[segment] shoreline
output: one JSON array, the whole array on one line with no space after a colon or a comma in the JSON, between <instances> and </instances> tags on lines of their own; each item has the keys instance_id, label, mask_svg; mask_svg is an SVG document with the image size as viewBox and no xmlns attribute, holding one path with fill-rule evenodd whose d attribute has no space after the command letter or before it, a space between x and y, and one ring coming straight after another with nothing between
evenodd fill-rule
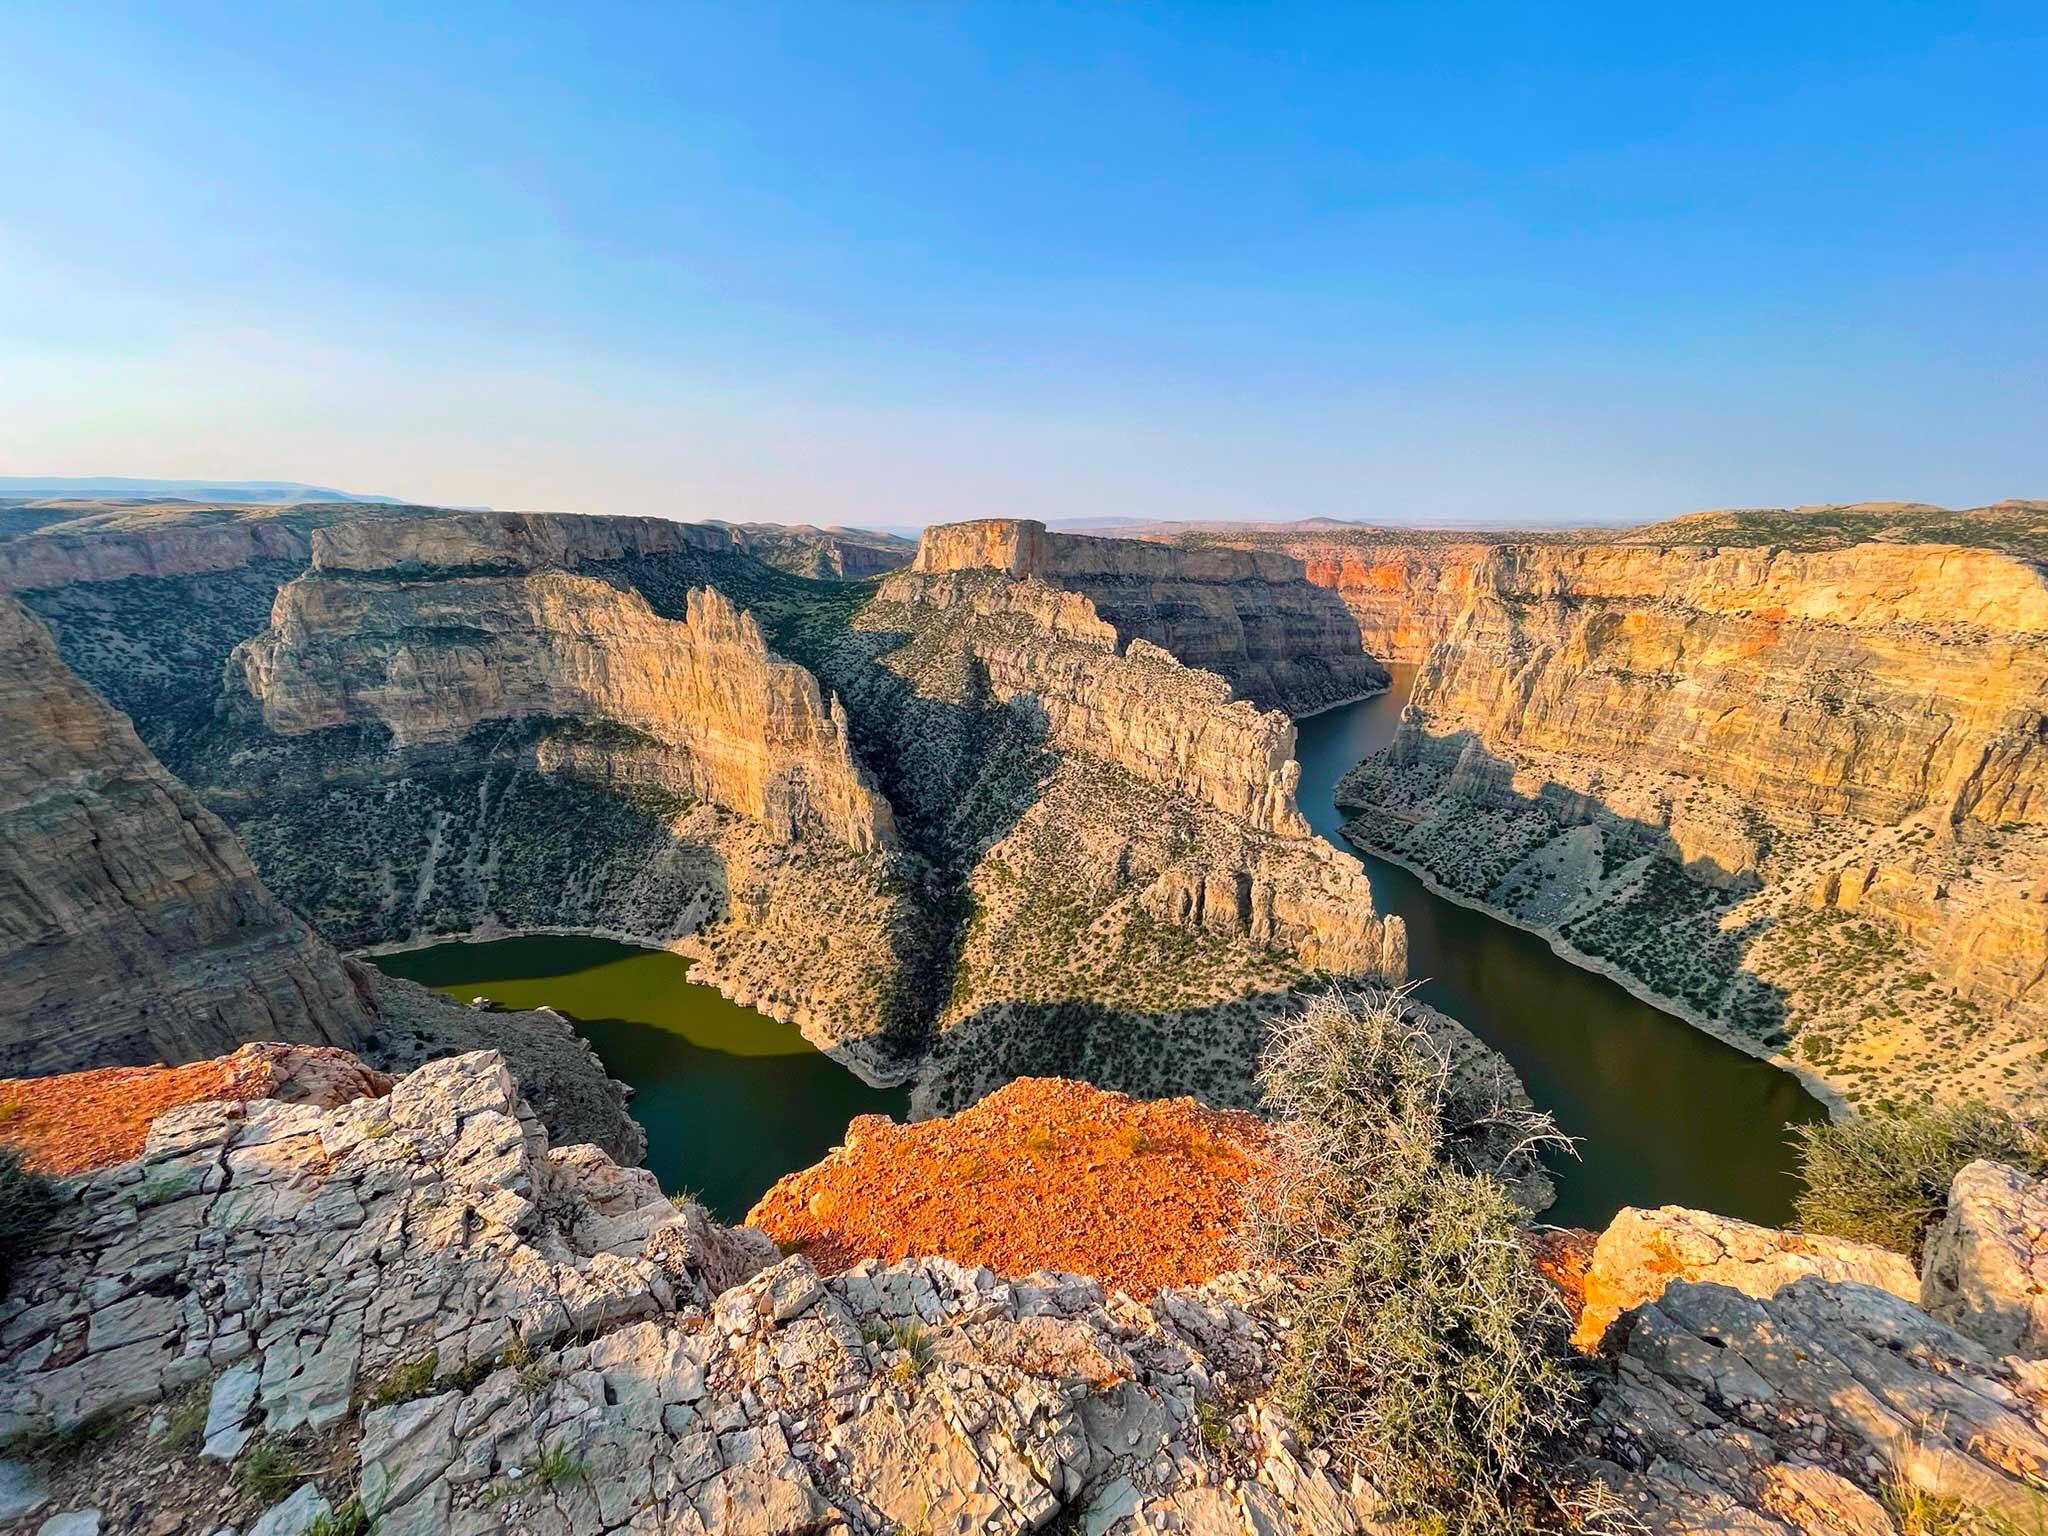
<instances>
[{"instance_id":1,"label":"shoreline","mask_svg":"<svg viewBox=\"0 0 2048 1536\"><path fill-rule=\"evenodd\" d=\"M1290 721L1309 719L1342 707L1376 697L1391 691L1394 682L1390 676L1389 682L1378 687L1307 710L1289 714Z\"/></svg>"},{"instance_id":2,"label":"shoreline","mask_svg":"<svg viewBox=\"0 0 2048 1536\"><path fill-rule=\"evenodd\" d=\"M650 952L675 954L686 962L686 984L707 987L739 1007L747 1008L778 1022L792 1025L814 1049L836 1062L869 1087L879 1089L914 1086L922 1076L923 1064L896 1076L882 1073L842 1042L820 1041L803 1021L742 997L721 977L707 955L693 949L694 933L663 942L622 930L585 926L540 925L514 928L495 923L466 930L387 941L344 952L344 958L373 961L375 956L407 953L448 944L478 944L537 937L578 937L599 939ZM701 977L697 974L700 961L705 968Z\"/></svg>"},{"instance_id":3,"label":"shoreline","mask_svg":"<svg viewBox=\"0 0 2048 1536\"><path fill-rule=\"evenodd\" d=\"M1802 1066L1680 1003L1665 997L1610 962L1580 950L1556 932L1525 921L1440 885L1428 872L1405 858L1350 833L1358 818L1352 816L1339 831L1348 843L1414 875L1429 891L1447 901L1544 940L1557 957L1611 981L1642 1002L1727 1045L1792 1076L1828 1113L1831 1121L1840 1122L1854 1116L1854 1108L1836 1087Z\"/></svg>"}]
</instances>

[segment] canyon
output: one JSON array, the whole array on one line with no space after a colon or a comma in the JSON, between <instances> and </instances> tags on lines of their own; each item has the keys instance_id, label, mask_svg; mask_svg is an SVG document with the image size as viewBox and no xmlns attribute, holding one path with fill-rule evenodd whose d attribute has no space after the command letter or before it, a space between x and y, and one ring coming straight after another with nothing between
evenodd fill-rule
<instances>
[{"instance_id":1,"label":"canyon","mask_svg":"<svg viewBox=\"0 0 2048 1536\"><path fill-rule=\"evenodd\" d=\"M1419 667L1402 736L1340 789L1357 845L1409 865L1441 891L1548 935L1557 948L1727 1039L1792 1066L1838 1102L1902 1102L1924 1093L2029 1103L2048 1082L2038 1042L2048 1024L2048 837L2039 788L2048 747L2048 600L2040 504L2014 502L1963 513L1900 504L1706 514L1640 529L1522 539L1361 529L1203 534L1293 556L1352 609L1368 650ZM1985 548L1923 542L1935 533L1983 539Z\"/></svg>"},{"instance_id":2,"label":"canyon","mask_svg":"<svg viewBox=\"0 0 2048 1536\"><path fill-rule=\"evenodd\" d=\"M1201 560L1176 577L1162 551L1060 538L1059 581L1125 582L1110 616L1085 592L968 558L954 529L934 532L912 568L867 585L801 578L757 558L745 529L656 519L378 509L361 518L301 507L212 515L109 511L43 522L7 541L15 580L53 628L74 667L129 713L162 760L233 828L270 887L327 939L349 950L453 935L552 930L610 935L677 948L732 998L788 1020L874 1081L917 1075L929 1106L964 1103L1054 1035L1118 1088L1201 1091L1243 1104L1260 1021L1315 976L1399 977L1401 926L1376 918L1359 865L1310 835L1295 803L1291 725L1150 635L1236 662L1267 685L1321 696L1383 684L1340 609L1285 560Z\"/></svg>"},{"instance_id":3,"label":"canyon","mask_svg":"<svg viewBox=\"0 0 2048 1536\"><path fill-rule=\"evenodd\" d=\"M1844 1109L1925 1093L2039 1104L2048 600L2023 504L2002 504L1981 548L1925 543L1939 508L1712 516L1713 547L1632 534L1516 541L1321 528L1113 541L1006 519L931 529L915 552L826 530L415 509L26 509L1 530L1 823L24 924L0 932L0 1141L64 1148L53 1211L0 1303L0 1441L17 1450L104 1428L104 1453L0 1458L0 1523L170 1532L200 1516L271 1536L353 1508L392 1531L1036 1531L1338 1532L1381 1529L1373 1486L1288 1417L1277 1385L1300 1324L1288 1279L1240 1262L1271 1146L1252 1072L1269 1027L1333 987L1378 997L1408 970L1407 934L1358 860L1311 834L1290 718L1385 688L1387 660L1419 669L1400 732L1342 782L1348 836L1814 1081ZM2048 1467L2038 1236L2048 1197L2024 1172L1977 1163L1959 1173L1923 1260L1680 1208L1623 1211L1598 1234L1529 1239L1564 1262L1586 1397L1546 1494L1622 1529L1895 1536L1898 1487L2018 1514ZM589 1045L552 1009L464 1007L343 952L536 930L658 944L877 1083L910 1083L913 1126L865 1120L732 1228L637 1167L647 1140ZM1450 1161L1507 1192L1524 1223L1552 1194L1524 1136L1532 1103L1510 1065L1452 1016L1389 998L1437 1073ZM259 1495L243 1467L276 1455L291 1473Z\"/></svg>"}]
</instances>

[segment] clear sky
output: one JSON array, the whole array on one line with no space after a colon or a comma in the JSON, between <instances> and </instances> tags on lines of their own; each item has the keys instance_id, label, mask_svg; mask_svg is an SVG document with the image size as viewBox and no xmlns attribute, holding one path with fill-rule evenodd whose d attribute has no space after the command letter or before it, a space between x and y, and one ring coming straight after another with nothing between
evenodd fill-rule
<instances>
[{"instance_id":1,"label":"clear sky","mask_svg":"<svg viewBox=\"0 0 2048 1536\"><path fill-rule=\"evenodd\" d=\"M2033 4L1224 5L863 3L531 7L0 3L0 473L297 479L435 501L614 512L897 523L980 515L1647 519L1708 506L1903 497L1966 505L2048 489L2048 6Z\"/></svg>"}]
</instances>

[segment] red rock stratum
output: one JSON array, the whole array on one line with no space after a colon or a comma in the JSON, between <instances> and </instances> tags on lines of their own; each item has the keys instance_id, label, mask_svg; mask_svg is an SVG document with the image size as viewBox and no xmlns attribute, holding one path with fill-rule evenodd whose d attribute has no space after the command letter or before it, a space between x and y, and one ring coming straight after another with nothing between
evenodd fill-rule
<instances>
[{"instance_id":1,"label":"red rock stratum","mask_svg":"<svg viewBox=\"0 0 2048 1536\"><path fill-rule=\"evenodd\" d=\"M902 1126L880 1116L860 1116L849 1125L846 1144L818 1164L780 1180L747 1217L784 1245L799 1243L819 1270L830 1275L865 1259L938 1254L1014 1277L1042 1269L1079 1272L1140 1298L1163 1286L1197 1284L1240 1263L1233 1241L1245 1184L1266 1169L1265 1127L1248 1112L1211 1110L1190 1099L1143 1101L1060 1078L1022 1078L955 1116Z\"/></svg>"},{"instance_id":2,"label":"red rock stratum","mask_svg":"<svg viewBox=\"0 0 2048 1536\"><path fill-rule=\"evenodd\" d=\"M0 1079L0 1144L18 1148L27 1166L51 1175L69 1176L127 1161L141 1154L151 1121L172 1109L199 1102L277 1099L334 1106L354 1098L387 1093L392 1078L366 1068L353 1054L333 1048L261 1043L244 1046L227 1056L174 1067L165 1065L112 1067L29 1078Z\"/></svg>"}]
</instances>

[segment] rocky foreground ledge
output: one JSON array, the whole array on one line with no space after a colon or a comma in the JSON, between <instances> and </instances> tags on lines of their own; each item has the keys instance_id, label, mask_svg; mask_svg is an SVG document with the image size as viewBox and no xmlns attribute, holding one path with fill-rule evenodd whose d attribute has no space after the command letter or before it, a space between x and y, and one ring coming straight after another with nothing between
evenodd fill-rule
<instances>
[{"instance_id":1,"label":"rocky foreground ledge","mask_svg":"<svg viewBox=\"0 0 2048 1536\"><path fill-rule=\"evenodd\" d=\"M727 1231L589 1147L552 1148L494 1052L430 1063L378 1096L329 1107L268 1101L192 1104L157 1118L140 1157L80 1181L49 1240L0 1305L0 1434L17 1448L0 1477L5 1530L293 1533L354 1495L381 1536L434 1532L1026 1532L1085 1505L1092 1530L1143 1518L1185 1530L1356 1530L1354 1497L1256 1397L1276 1340L1268 1293L1240 1277L1138 1303L1079 1276L1044 1274L1011 1281L942 1260L860 1266L829 1281L752 1230Z\"/></svg>"},{"instance_id":2,"label":"rocky foreground ledge","mask_svg":"<svg viewBox=\"0 0 2048 1536\"><path fill-rule=\"evenodd\" d=\"M553 1147L496 1052L433 1062L392 1083L329 1073L315 1103L264 1099L186 1104L156 1117L137 1157L66 1184L67 1202L0 1309L0 1532L303 1535L307 1532L454 1533L796 1533L1177 1532L1213 1536L1375 1531L1372 1492L1304 1440L1264 1396L1288 1330L1285 1286L1240 1272L1138 1300L1079 1275L1007 1277L940 1258L862 1263L830 1277L752 1229L727 1230L589 1146ZM1624 1212L1574 1263L1589 1409L1584 1429L1551 1463L1588 1530L1787 1536L1902 1536L1901 1489L1999 1511L2031 1530L2048 1469L2048 1188L2011 1170L1979 1162L1960 1174L1923 1269L1882 1250L1674 1209Z\"/></svg>"}]
</instances>

